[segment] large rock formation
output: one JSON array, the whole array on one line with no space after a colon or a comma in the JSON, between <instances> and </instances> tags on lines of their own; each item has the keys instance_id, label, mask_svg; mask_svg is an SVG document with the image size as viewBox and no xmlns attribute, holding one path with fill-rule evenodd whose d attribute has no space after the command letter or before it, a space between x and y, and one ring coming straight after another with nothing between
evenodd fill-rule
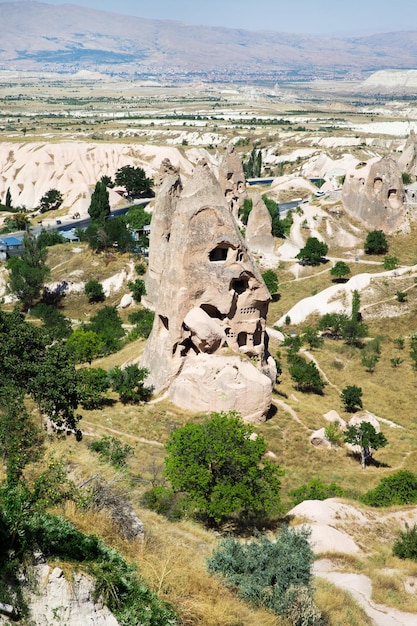
<instances>
[{"instance_id":1,"label":"large rock formation","mask_svg":"<svg viewBox=\"0 0 417 626\"><path fill-rule=\"evenodd\" d=\"M370 229L382 230L389 235L405 225L406 219L404 204L405 194L400 170L397 163L392 158L384 158L377 161L372 160L358 163L355 168L347 173L343 189L342 198L345 210L354 217L358 218Z\"/></svg>"},{"instance_id":2,"label":"large rock formation","mask_svg":"<svg viewBox=\"0 0 417 626\"><path fill-rule=\"evenodd\" d=\"M402 152L398 160L398 165L401 173L405 172L412 175L417 176L417 137L415 131L412 129Z\"/></svg>"},{"instance_id":3,"label":"large rock formation","mask_svg":"<svg viewBox=\"0 0 417 626\"><path fill-rule=\"evenodd\" d=\"M153 385L157 393L167 391L175 404L195 411L238 410L246 420L261 420L269 409L273 384L276 376L275 363L267 352L266 317L270 295L240 233L221 188L205 161L197 165L192 177L182 185L179 175L170 173L158 192L151 224L149 275L147 281L156 310L154 325L140 363L150 370L149 383Z\"/></svg>"},{"instance_id":4,"label":"large rock formation","mask_svg":"<svg viewBox=\"0 0 417 626\"><path fill-rule=\"evenodd\" d=\"M247 197L246 185L246 181L243 169L242 161L233 144L229 144L225 154L219 167L219 180L221 188L228 203L233 215L237 220L239 210L243 205L244 201Z\"/></svg>"},{"instance_id":5,"label":"large rock formation","mask_svg":"<svg viewBox=\"0 0 417 626\"><path fill-rule=\"evenodd\" d=\"M253 207L249 215L246 229L245 238L248 246L251 252L263 254L270 254L274 252L274 238L272 234L272 218L262 198L261 194L256 194L253 199Z\"/></svg>"}]
</instances>

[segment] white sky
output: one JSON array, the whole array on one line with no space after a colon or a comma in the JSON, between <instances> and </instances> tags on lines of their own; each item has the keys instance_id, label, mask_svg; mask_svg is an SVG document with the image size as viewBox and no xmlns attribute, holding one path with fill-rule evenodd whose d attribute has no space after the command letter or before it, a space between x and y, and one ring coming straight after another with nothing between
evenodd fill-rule
<instances>
[{"instance_id":1,"label":"white sky","mask_svg":"<svg viewBox=\"0 0 417 626\"><path fill-rule=\"evenodd\" d=\"M48 0L45 4L70 4L147 18L176 20L192 24L199 24L256 30L269 30L286 32L337 35L367 34L397 30L417 30L417 0L322 0L132 0ZM23 3L34 0L16 0Z\"/></svg>"}]
</instances>

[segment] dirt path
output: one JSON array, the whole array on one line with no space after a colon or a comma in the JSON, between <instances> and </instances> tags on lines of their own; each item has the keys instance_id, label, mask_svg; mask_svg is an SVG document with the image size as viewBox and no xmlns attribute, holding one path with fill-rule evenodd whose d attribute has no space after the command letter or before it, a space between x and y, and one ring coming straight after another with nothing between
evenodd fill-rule
<instances>
[{"instance_id":1,"label":"dirt path","mask_svg":"<svg viewBox=\"0 0 417 626\"><path fill-rule=\"evenodd\" d=\"M108 431L114 434L123 436L124 437L128 437L140 443L145 443L149 445L160 447L164 447L164 444L154 440L149 440L145 438L129 434L125 432L101 425L99 425L99 429ZM96 436L96 432L92 429L91 431L87 431L83 430L83 436ZM82 423L87 425L93 428L98 426L92 422L86 421L83 417Z\"/></svg>"},{"instance_id":2,"label":"dirt path","mask_svg":"<svg viewBox=\"0 0 417 626\"><path fill-rule=\"evenodd\" d=\"M283 401L279 399L273 397L272 402L275 406L280 407L285 411L290 414L292 418L302 426L305 430L309 432L314 432L306 426L298 416L296 412L292 409L292 407L287 404Z\"/></svg>"},{"instance_id":3,"label":"dirt path","mask_svg":"<svg viewBox=\"0 0 417 626\"><path fill-rule=\"evenodd\" d=\"M416 626L417 622L417 614L403 612L385 605L378 604L371 600L372 590L372 582L368 577L362 574L355 574L342 572L332 571L331 563L325 559L314 562L313 571L316 576L323 578L343 589L349 592L366 613L372 620L375 626Z\"/></svg>"}]
</instances>

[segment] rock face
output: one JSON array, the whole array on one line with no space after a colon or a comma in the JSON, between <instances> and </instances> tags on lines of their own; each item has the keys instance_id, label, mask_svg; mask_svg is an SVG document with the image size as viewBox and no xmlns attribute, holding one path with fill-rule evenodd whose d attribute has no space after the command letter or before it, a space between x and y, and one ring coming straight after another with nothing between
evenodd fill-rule
<instances>
[{"instance_id":1,"label":"rock face","mask_svg":"<svg viewBox=\"0 0 417 626\"><path fill-rule=\"evenodd\" d=\"M175 403L190 410L239 410L246 420L262 420L270 405L272 388L276 377L275 363L267 351L266 317L270 295L238 229L219 183L205 161L197 165L192 177L182 185L179 175L168 174L158 193L151 224L149 275L146 283L156 310L154 324L140 363L151 371L147 382L154 386L156 393L167 391Z\"/></svg>"},{"instance_id":2,"label":"rock face","mask_svg":"<svg viewBox=\"0 0 417 626\"><path fill-rule=\"evenodd\" d=\"M411 129L410 134L404 147L403 151L398 160L398 166L401 172L405 172L412 175L417 176L417 137L415 131Z\"/></svg>"},{"instance_id":3,"label":"rock face","mask_svg":"<svg viewBox=\"0 0 417 626\"><path fill-rule=\"evenodd\" d=\"M274 238L272 234L272 218L260 194L257 194L253 199L253 207L249 215L246 230L245 238L251 252L263 254L271 254L274 250Z\"/></svg>"},{"instance_id":4,"label":"rock face","mask_svg":"<svg viewBox=\"0 0 417 626\"><path fill-rule=\"evenodd\" d=\"M80 574L75 573L71 581L67 581L61 569L56 566L52 571L48 565L40 565L35 567L38 583L38 593L28 595L28 602L30 609L30 623L34 626L43 626L47 625L54 626L65 624L65 626L79 626L83 624L94 624L94 626L118 626L119 623L103 603L94 599L94 585L92 581Z\"/></svg>"},{"instance_id":5,"label":"rock face","mask_svg":"<svg viewBox=\"0 0 417 626\"><path fill-rule=\"evenodd\" d=\"M233 215L237 220L239 208L243 206L244 201L247 197L246 186L246 182L241 159L232 143L228 148L219 167L219 180L221 188L228 203Z\"/></svg>"},{"instance_id":6,"label":"rock face","mask_svg":"<svg viewBox=\"0 0 417 626\"><path fill-rule=\"evenodd\" d=\"M343 189L342 198L345 210L354 217L358 218L370 229L383 230L386 234L390 234L402 227L406 221L404 204L405 194L400 170L397 163L392 158L385 158L380 160L358 163L355 168L347 173Z\"/></svg>"}]
</instances>

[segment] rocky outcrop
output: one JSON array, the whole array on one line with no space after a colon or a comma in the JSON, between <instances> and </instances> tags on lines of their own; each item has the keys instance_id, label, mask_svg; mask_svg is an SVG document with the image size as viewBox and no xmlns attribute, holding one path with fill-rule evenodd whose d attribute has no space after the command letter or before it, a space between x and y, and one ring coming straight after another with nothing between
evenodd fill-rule
<instances>
[{"instance_id":1,"label":"rocky outcrop","mask_svg":"<svg viewBox=\"0 0 417 626\"><path fill-rule=\"evenodd\" d=\"M402 152L398 160L398 165L401 173L404 172L417 177L417 137L415 131L412 129Z\"/></svg>"},{"instance_id":2,"label":"rocky outcrop","mask_svg":"<svg viewBox=\"0 0 417 626\"><path fill-rule=\"evenodd\" d=\"M147 383L154 385L156 393L167 391L174 403L190 410L239 410L246 420L261 420L269 408L273 384L276 377L275 363L267 351L266 317L270 295L239 231L219 183L205 161L196 166L193 176L182 184L178 176L169 175L159 190L151 224L149 275L146 284L150 286L152 300L156 305L156 313L152 331L140 363L151 371Z\"/></svg>"},{"instance_id":3,"label":"rocky outcrop","mask_svg":"<svg viewBox=\"0 0 417 626\"><path fill-rule=\"evenodd\" d=\"M219 167L219 180L221 188L234 217L237 219L239 210L243 205L244 201L247 197L246 185L246 181L243 169L242 161L233 144L230 144L228 147Z\"/></svg>"},{"instance_id":4,"label":"rocky outcrop","mask_svg":"<svg viewBox=\"0 0 417 626\"><path fill-rule=\"evenodd\" d=\"M260 194L257 194L253 199L253 206L248 218L245 236L247 244L251 252L263 254L272 254L274 251L274 238L272 234L272 218Z\"/></svg>"},{"instance_id":5,"label":"rocky outcrop","mask_svg":"<svg viewBox=\"0 0 417 626\"><path fill-rule=\"evenodd\" d=\"M37 581L36 593L26 591L25 596L30 610L30 623L34 626L56 626L65 624L65 626L79 626L83 624L94 624L94 626L118 626L119 623L106 606L99 600L95 598L93 581L78 572L73 574L71 581L67 580L59 566L52 569L47 565L43 564L34 567L34 575Z\"/></svg>"},{"instance_id":6,"label":"rocky outcrop","mask_svg":"<svg viewBox=\"0 0 417 626\"><path fill-rule=\"evenodd\" d=\"M377 161L359 162L354 169L347 173L343 189L342 198L345 210L354 217L358 218L370 229L382 230L387 234L392 233L404 226L406 219L404 204L405 194L400 170L397 163L392 158L385 158Z\"/></svg>"}]
</instances>

